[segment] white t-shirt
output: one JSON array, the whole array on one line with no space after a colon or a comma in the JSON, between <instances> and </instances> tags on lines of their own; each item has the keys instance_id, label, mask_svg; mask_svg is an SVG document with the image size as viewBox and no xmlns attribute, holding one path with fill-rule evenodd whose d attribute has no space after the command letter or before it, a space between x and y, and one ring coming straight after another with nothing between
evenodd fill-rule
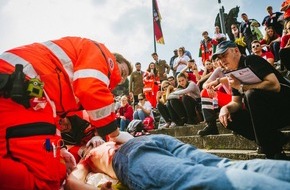
<instances>
[{"instance_id":1,"label":"white t-shirt","mask_svg":"<svg viewBox=\"0 0 290 190\"><path fill-rule=\"evenodd\" d=\"M183 56L179 57L178 57L174 60L174 64L173 67L176 67L177 65L176 72L180 72L187 66L187 62L191 59L189 57L184 54ZM186 63L184 64L179 64L179 65L177 64L181 61Z\"/></svg>"},{"instance_id":2,"label":"white t-shirt","mask_svg":"<svg viewBox=\"0 0 290 190\"><path fill-rule=\"evenodd\" d=\"M143 104L144 109L149 110L150 110L150 115L149 113L150 117L152 117L154 120L154 116L152 110L153 108L150 102L149 101L145 101L144 106ZM140 102L138 104L142 106ZM136 109L139 110L141 110L141 108Z\"/></svg>"}]
</instances>

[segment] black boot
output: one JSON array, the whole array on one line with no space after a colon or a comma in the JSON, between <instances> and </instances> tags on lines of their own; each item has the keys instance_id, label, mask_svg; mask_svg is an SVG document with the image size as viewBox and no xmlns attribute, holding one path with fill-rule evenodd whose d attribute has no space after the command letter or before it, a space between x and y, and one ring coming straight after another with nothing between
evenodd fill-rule
<instances>
[{"instance_id":1,"label":"black boot","mask_svg":"<svg viewBox=\"0 0 290 190\"><path fill-rule=\"evenodd\" d=\"M219 134L216 123L216 121L209 121L211 122L207 122L207 124L205 128L201 130L200 130L196 133L201 136L214 135L215 135Z\"/></svg>"}]
</instances>

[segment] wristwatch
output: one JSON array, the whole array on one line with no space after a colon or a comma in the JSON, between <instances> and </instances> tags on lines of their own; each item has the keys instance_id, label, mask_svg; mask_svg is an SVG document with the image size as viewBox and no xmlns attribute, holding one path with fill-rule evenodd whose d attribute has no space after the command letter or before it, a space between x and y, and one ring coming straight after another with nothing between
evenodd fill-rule
<instances>
[{"instance_id":1,"label":"wristwatch","mask_svg":"<svg viewBox=\"0 0 290 190\"><path fill-rule=\"evenodd\" d=\"M242 84L240 84L239 90L238 90L240 94L244 94L244 90L243 89L244 85Z\"/></svg>"}]
</instances>

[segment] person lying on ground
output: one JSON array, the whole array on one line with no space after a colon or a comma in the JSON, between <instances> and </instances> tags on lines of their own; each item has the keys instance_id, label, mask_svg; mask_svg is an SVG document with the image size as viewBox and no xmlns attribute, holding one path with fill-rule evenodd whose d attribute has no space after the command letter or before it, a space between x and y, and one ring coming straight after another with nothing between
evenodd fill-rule
<instances>
[{"instance_id":1,"label":"person lying on ground","mask_svg":"<svg viewBox=\"0 0 290 190\"><path fill-rule=\"evenodd\" d=\"M286 161L278 161L262 159L258 159L243 161L234 161L208 153L202 151L192 145L184 143L173 137L166 135L159 134L157 135L151 135L136 137L121 145L112 142L108 142L90 150L86 157L78 164L76 169L67 177L66 189L72 190L77 189L92 189L94 188L85 183L85 178L88 172L102 172L110 176L119 180L130 189L148 189L152 190L169 189L215 189L213 190L237 189L250 190L248 189L264 190L283 189L285 190L290 189L290 162Z\"/></svg>"}]
</instances>

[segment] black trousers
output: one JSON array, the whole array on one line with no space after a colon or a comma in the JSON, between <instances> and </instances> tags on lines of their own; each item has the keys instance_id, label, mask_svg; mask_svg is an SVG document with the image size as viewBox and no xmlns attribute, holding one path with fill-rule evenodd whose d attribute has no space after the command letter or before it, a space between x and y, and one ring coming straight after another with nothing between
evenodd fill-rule
<instances>
[{"instance_id":1,"label":"black trousers","mask_svg":"<svg viewBox=\"0 0 290 190\"><path fill-rule=\"evenodd\" d=\"M171 122L172 120L168 109L166 105L162 103L157 103L157 108L160 114L167 123Z\"/></svg>"},{"instance_id":2,"label":"black trousers","mask_svg":"<svg viewBox=\"0 0 290 190\"><path fill-rule=\"evenodd\" d=\"M251 140L255 140L257 144L261 146L263 150L266 154L271 155L280 152L282 149L282 141L284 137L280 130L290 124L290 87L281 84L281 89L279 93L272 92L261 90L256 89L252 90L248 90L245 94L244 98L247 110L241 110L235 113L231 113L232 122L229 123L228 128L247 138Z\"/></svg>"},{"instance_id":3,"label":"black trousers","mask_svg":"<svg viewBox=\"0 0 290 190\"><path fill-rule=\"evenodd\" d=\"M179 99L171 99L167 101L166 105L167 107L172 120L174 122L179 125L184 125L184 122L185 124L187 120L186 111L183 105L181 100Z\"/></svg>"},{"instance_id":4,"label":"black trousers","mask_svg":"<svg viewBox=\"0 0 290 190\"><path fill-rule=\"evenodd\" d=\"M281 69L283 70L285 66L287 70L290 71L290 48L282 48L284 49L280 49L279 53L281 64Z\"/></svg>"},{"instance_id":5,"label":"black trousers","mask_svg":"<svg viewBox=\"0 0 290 190\"><path fill-rule=\"evenodd\" d=\"M192 124L197 123L197 116L196 112L197 110L201 111L201 101L200 99L196 100L190 96L184 95L183 94L182 101L182 102L186 111L187 117L187 122L188 124Z\"/></svg>"}]
</instances>

